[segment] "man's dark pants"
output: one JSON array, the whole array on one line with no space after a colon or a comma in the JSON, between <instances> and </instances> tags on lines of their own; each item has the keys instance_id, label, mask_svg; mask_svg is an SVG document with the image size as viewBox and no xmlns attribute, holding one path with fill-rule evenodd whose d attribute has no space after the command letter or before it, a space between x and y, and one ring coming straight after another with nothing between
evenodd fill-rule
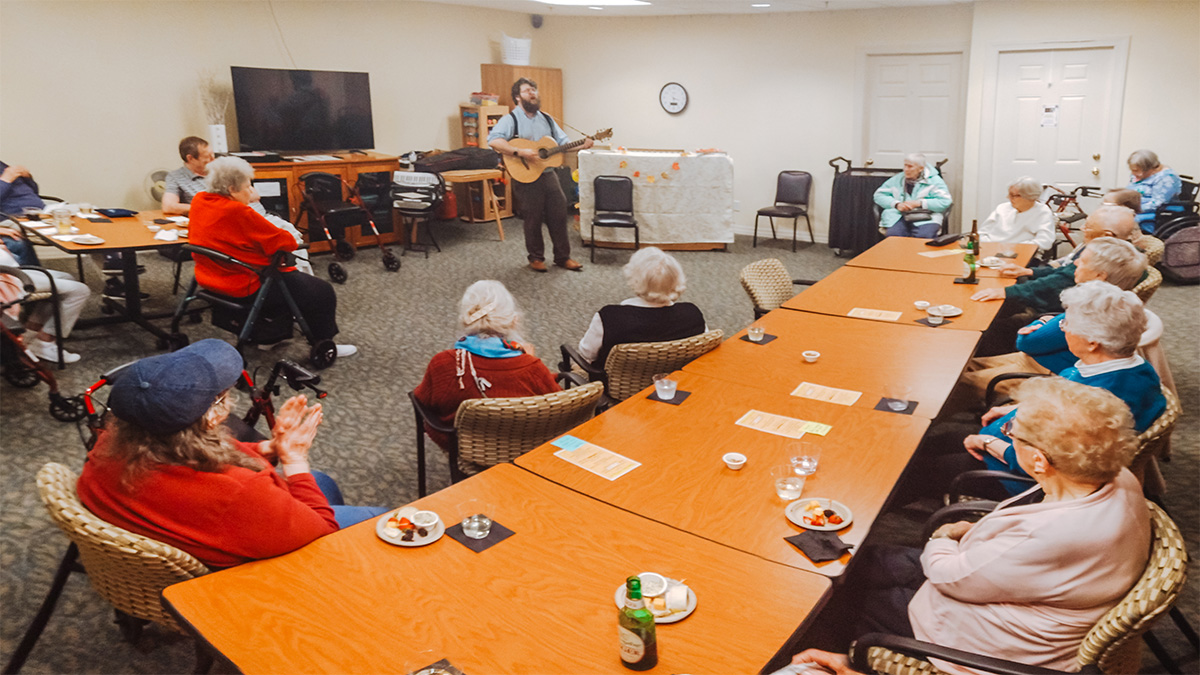
<instances>
[{"instance_id":1,"label":"man's dark pants","mask_svg":"<svg viewBox=\"0 0 1200 675\"><path fill-rule=\"evenodd\" d=\"M526 184L515 183L522 212L528 261L545 261L544 242L541 225L544 219L548 230L553 248L554 263L561 265L570 258L570 243L567 230L567 203L555 170L547 170L535 182Z\"/></svg>"}]
</instances>

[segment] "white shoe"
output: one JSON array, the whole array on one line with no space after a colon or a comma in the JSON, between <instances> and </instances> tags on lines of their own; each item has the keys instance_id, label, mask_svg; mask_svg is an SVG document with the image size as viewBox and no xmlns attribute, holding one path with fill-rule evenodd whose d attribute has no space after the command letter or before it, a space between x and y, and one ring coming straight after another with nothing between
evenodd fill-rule
<instances>
[{"instance_id":1,"label":"white shoe","mask_svg":"<svg viewBox=\"0 0 1200 675\"><path fill-rule=\"evenodd\" d=\"M26 346L29 351L40 360L57 363L58 359L57 347L54 342L47 342L36 338L29 341ZM73 363L79 361L82 357L78 354L63 349L63 359L64 363Z\"/></svg>"},{"instance_id":2,"label":"white shoe","mask_svg":"<svg viewBox=\"0 0 1200 675\"><path fill-rule=\"evenodd\" d=\"M341 358L351 356L358 352L358 348L354 345L340 344L336 346L336 354L338 358Z\"/></svg>"},{"instance_id":3,"label":"white shoe","mask_svg":"<svg viewBox=\"0 0 1200 675\"><path fill-rule=\"evenodd\" d=\"M258 344L257 347L260 351L268 352L274 350L275 348L288 346L292 343L292 339L285 339L274 343L264 344Z\"/></svg>"}]
</instances>

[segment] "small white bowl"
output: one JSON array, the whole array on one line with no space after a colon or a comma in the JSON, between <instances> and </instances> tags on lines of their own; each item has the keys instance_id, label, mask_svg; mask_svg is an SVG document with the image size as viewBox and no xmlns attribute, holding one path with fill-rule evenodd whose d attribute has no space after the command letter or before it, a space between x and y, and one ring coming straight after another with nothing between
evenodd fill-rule
<instances>
[{"instance_id":1,"label":"small white bowl","mask_svg":"<svg viewBox=\"0 0 1200 675\"><path fill-rule=\"evenodd\" d=\"M661 595L667 591L668 586L667 579L660 574L652 572L643 572L637 575L641 581L643 597L647 598L654 597Z\"/></svg>"},{"instance_id":2,"label":"small white bowl","mask_svg":"<svg viewBox=\"0 0 1200 675\"><path fill-rule=\"evenodd\" d=\"M430 528L436 525L439 520L439 516L435 513L431 511L419 511L412 517L411 521L415 526L426 528Z\"/></svg>"},{"instance_id":3,"label":"small white bowl","mask_svg":"<svg viewBox=\"0 0 1200 675\"><path fill-rule=\"evenodd\" d=\"M918 310L925 310L930 307L930 303L926 301L921 300L914 302L914 307Z\"/></svg>"},{"instance_id":4,"label":"small white bowl","mask_svg":"<svg viewBox=\"0 0 1200 675\"><path fill-rule=\"evenodd\" d=\"M805 351L801 354L807 363L813 363L817 361L820 357L820 353L816 351L808 350L810 351Z\"/></svg>"},{"instance_id":5,"label":"small white bowl","mask_svg":"<svg viewBox=\"0 0 1200 675\"><path fill-rule=\"evenodd\" d=\"M747 460L746 456L740 453L731 452L725 454L722 459L728 468L735 471L740 469L745 464Z\"/></svg>"}]
</instances>

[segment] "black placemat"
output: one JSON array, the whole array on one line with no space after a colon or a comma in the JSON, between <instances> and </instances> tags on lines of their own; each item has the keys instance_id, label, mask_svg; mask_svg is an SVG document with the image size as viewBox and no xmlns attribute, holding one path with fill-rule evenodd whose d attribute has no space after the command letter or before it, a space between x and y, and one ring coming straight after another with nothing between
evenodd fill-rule
<instances>
[{"instance_id":1,"label":"black placemat","mask_svg":"<svg viewBox=\"0 0 1200 675\"><path fill-rule=\"evenodd\" d=\"M824 562L838 559L854 546L843 542L834 531L826 531L807 530L797 535L785 537L786 540L814 562Z\"/></svg>"},{"instance_id":2,"label":"black placemat","mask_svg":"<svg viewBox=\"0 0 1200 675\"><path fill-rule=\"evenodd\" d=\"M916 320L915 322L921 324L931 327L936 328L949 325L954 322L945 318L941 324L931 324L927 317Z\"/></svg>"},{"instance_id":3,"label":"black placemat","mask_svg":"<svg viewBox=\"0 0 1200 675\"><path fill-rule=\"evenodd\" d=\"M743 335L740 339L747 342L758 345L763 345L775 340L777 336L765 333L764 332L763 338L757 342L750 340L748 335Z\"/></svg>"},{"instance_id":4,"label":"black placemat","mask_svg":"<svg viewBox=\"0 0 1200 675\"><path fill-rule=\"evenodd\" d=\"M114 222L110 219L106 218L83 218L87 221L93 223L109 223Z\"/></svg>"},{"instance_id":5,"label":"black placemat","mask_svg":"<svg viewBox=\"0 0 1200 675\"><path fill-rule=\"evenodd\" d=\"M674 397L670 400L666 400L659 398L656 391L647 396L649 400L660 402L672 405L679 405L692 393L677 389Z\"/></svg>"},{"instance_id":6,"label":"black placemat","mask_svg":"<svg viewBox=\"0 0 1200 675\"><path fill-rule=\"evenodd\" d=\"M173 223L174 221L164 218L156 218L153 222L160 225L169 224Z\"/></svg>"},{"instance_id":7,"label":"black placemat","mask_svg":"<svg viewBox=\"0 0 1200 675\"><path fill-rule=\"evenodd\" d=\"M480 539L475 539L468 537L463 533L461 523L446 528L446 535L454 539L468 548L478 553L483 551L513 535L513 531L497 522L493 521L491 529L487 537Z\"/></svg>"},{"instance_id":8,"label":"black placemat","mask_svg":"<svg viewBox=\"0 0 1200 675\"><path fill-rule=\"evenodd\" d=\"M894 410L887 405L888 401L895 400L899 400L882 397L873 409L877 410L899 414L912 415L919 404L917 401L907 401L907 407L902 410Z\"/></svg>"},{"instance_id":9,"label":"black placemat","mask_svg":"<svg viewBox=\"0 0 1200 675\"><path fill-rule=\"evenodd\" d=\"M466 675L463 671L450 663L446 657L436 662L417 669L407 675L415 675L431 669L438 669L446 672L452 675Z\"/></svg>"}]
</instances>

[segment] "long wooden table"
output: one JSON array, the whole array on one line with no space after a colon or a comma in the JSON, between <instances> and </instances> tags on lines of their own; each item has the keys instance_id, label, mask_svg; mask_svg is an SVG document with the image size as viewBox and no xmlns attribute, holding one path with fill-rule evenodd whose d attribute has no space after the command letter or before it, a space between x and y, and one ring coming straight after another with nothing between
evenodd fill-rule
<instances>
[{"instance_id":1,"label":"long wooden table","mask_svg":"<svg viewBox=\"0 0 1200 675\"><path fill-rule=\"evenodd\" d=\"M122 280L127 294L122 302L105 296L104 304L112 312L111 316L83 318L75 326L81 328L125 322L135 323L156 337L161 347L167 346L168 334L153 324L151 320L169 317L173 312L150 314L143 312L136 252L157 249L188 242L185 237L172 242L155 239L156 232L151 230L151 225L165 231L186 227L175 223L155 224L153 220L165 218L161 210L140 211L133 217L113 218L108 222L97 222L78 216L72 218L72 225L80 231L76 234L90 234L105 240L102 244L90 245L57 239L55 234L30 233L40 243L45 243L77 256L88 254L122 253ZM50 218L42 221L28 221L21 223L27 231L54 226Z\"/></svg>"},{"instance_id":2,"label":"long wooden table","mask_svg":"<svg viewBox=\"0 0 1200 675\"><path fill-rule=\"evenodd\" d=\"M251 563L171 586L162 593L167 606L244 673L401 673L423 650L433 650L430 662L444 657L466 673L626 673L618 658L616 590L628 575L650 570L685 581L697 595L697 611L678 623L658 626L659 664L653 673L708 673L757 672L821 600L831 584L823 577L753 556L623 511L512 466L501 465L414 503L438 513L448 525L464 516L463 500L475 498L494 503L494 518L517 534L478 554L447 536L423 548L399 548L376 538L373 520L324 537L289 555Z\"/></svg>"},{"instance_id":3,"label":"long wooden table","mask_svg":"<svg viewBox=\"0 0 1200 675\"><path fill-rule=\"evenodd\" d=\"M851 555L816 565L783 538L804 531L786 520L783 503L775 494L770 471L796 453L796 440L734 424L748 411L754 410L832 425L826 437L807 433L802 440L821 449L819 470L807 479L803 497L828 497L846 504L854 513L854 523L837 534L848 543L861 544L930 422L926 419L796 398L684 371L672 375L690 396L677 406L648 399L649 388L572 431L571 435L642 463L612 482L553 455L559 448L548 443L517 458L516 464L558 483L652 519L772 561L832 576L841 574ZM747 464L737 471L726 468L721 455L732 450L747 455Z\"/></svg>"},{"instance_id":4,"label":"long wooden table","mask_svg":"<svg viewBox=\"0 0 1200 675\"><path fill-rule=\"evenodd\" d=\"M922 325L871 321L780 309L774 311L754 322L777 338L767 343L755 344L740 339L746 332L740 332L717 348L684 366L685 371L751 386L774 395L787 396L803 382L862 392L854 407L873 409L886 394L891 384L902 383L910 388L909 399L919 402L913 414L932 420L938 415L980 339L980 333L930 328ZM807 363L801 355L806 350L817 350L821 355L816 363Z\"/></svg>"},{"instance_id":5,"label":"long wooden table","mask_svg":"<svg viewBox=\"0 0 1200 675\"><path fill-rule=\"evenodd\" d=\"M934 330L938 332L974 331L981 332L988 328L1001 306L1001 301L979 302L970 300L971 295L981 289L1006 287L1015 283L1012 279L989 277L980 278L978 285L958 285L947 275L918 273L850 266L843 266L783 304L786 309L844 317L855 308L901 312L903 316L895 323L915 325L917 320L927 316L926 311L915 309L914 302L922 300L935 305L948 304L961 308L964 314L949 319L947 324Z\"/></svg>"},{"instance_id":6,"label":"long wooden table","mask_svg":"<svg viewBox=\"0 0 1200 675\"><path fill-rule=\"evenodd\" d=\"M846 266L958 276L963 275L963 256L965 252L957 242L941 247L931 247L925 244L926 240L906 237L887 237L882 241L848 261ZM1025 266L1037 251L1036 244L1020 244L1012 245L992 243L981 243L981 258L995 255L1009 248L1018 254L1011 262ZM1000 277L999 270L980 266L977 271L977 277ZM921 255L926 253L939 253L936 257ZM956 255L941 255L941 252L952 252Z\"/></svg>"}]
</instances>

